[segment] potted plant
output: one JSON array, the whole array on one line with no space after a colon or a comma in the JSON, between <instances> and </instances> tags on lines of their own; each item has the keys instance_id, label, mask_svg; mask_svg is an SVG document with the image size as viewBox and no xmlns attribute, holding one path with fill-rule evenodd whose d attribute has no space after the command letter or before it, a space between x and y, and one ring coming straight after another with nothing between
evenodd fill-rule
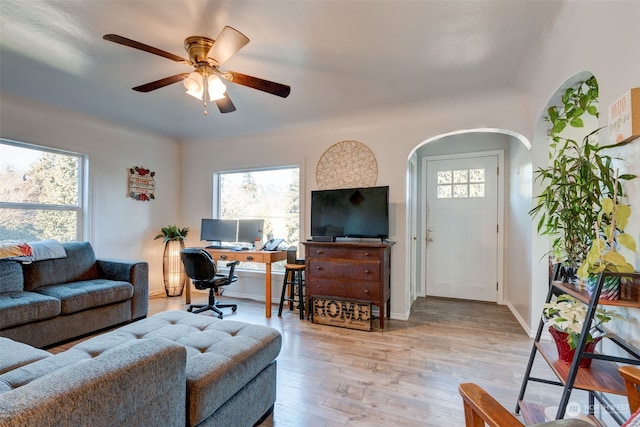
<instances>
[{"instance_id":1,"label":"potted plant","mask_svg":"<svg viewBox=\"0 0 640 427\"><path fill-rule=\"evenodd\" d=\"M624 255L620 253L620 249L624 248L635 254L637 249L636 242L632 236L624 232L625 227L632 212L629 205L619 203L616 192L612 198L604 198L601 204L601 210L598 214L598 220L592 225L595 236L592 240L591 246L586 257L578 270L578 276L588 280L588 289L591 294L598 283L600 273L606 272L623 273L634 273L634 266L628 262ZM607 276L603 278L604 282L600 295L601 299L618 299L620 295L621 276Z\"/></svg>"},{"instance_id":2,"label":"potted plant","mask_svg":"<svg viewBox=\"0 0 640 427\"><path fill-rule=\"evenodd\" d=\"M587 306L568 294L562 294L553 302L544 304L543 317L555 342L560 360L567 364L571 364L573 357L582 332L587 312ZM624 318L615 311L598 308L595 313L593 322L589 330L585 352L593 352L597 343L605 336L600 327L614 318ZM592 358L583 358L580 362L580 367L590 367Z\"/></svg>"},{"instance_id":3,"label":"potted plant","mask_svg":"<svg viewBox=\"0 0 640 427\"><path fill-rule=\"evenodd\" d=\"M616 179L612 164L613 158L602 151L612 146L600 147L596 139L600 128L588 133L580 142L560 134L568 127L580 128L584 126L583 116L588 115L598 117L597 105L598 87L594 77L565 90L560 106L553 106L548 109L549 135L551 139L549 156L551 161L548 166L537 168L534 179L542 181L547 185L537 198L537 203L529 213L533 217L538 217L537 230L540 235L550 235L553 239L550 253L559 261L564 263L568 273L562 278L566 281L575 281L575 272L586 256L592 234L593 223L597 220L602 200L615 192L622 195L622 186ZM633 179L634 175L627 174L619 176L619 180Z\"/></svg>"},{"instance_id":4,"label":"potted plant","mask_svg":"<svg viewBox=\"0 0 640 427\"><path fill-rule=\"evenodd\" d=\"M161 229L161 233L155 236L154 240L162 239L165 244L163 259L163 278L165 289L167 296L181 296L188 279L185 274L180 254L182 249L184 249L184 242L190 230L188 227L180 228L175 225L170 225Z\"/></svg>"}]
</instances>

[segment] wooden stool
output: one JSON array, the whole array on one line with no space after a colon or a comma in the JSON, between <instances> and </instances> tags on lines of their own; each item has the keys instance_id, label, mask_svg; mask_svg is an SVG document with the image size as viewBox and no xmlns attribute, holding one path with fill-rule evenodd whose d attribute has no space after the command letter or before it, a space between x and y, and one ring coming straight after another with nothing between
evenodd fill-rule
<instances>
[{"instance_id":1,"label":"wooden stool","mask_svg":"<svg viewBox=\"0 0 640 427\"><path fill-rule=\"evenodd\" d=\"M305 302L304 299L304 282L303 273L305 269L305 264L293 264L287 263L285 266L285 271L279 307L278 316L282 316L283 305L285 301L289 301L289 309L293 311L293 306L296 301L296 297L298 297L297 301L299 305L300 319L304 319ZM286 296L287 287L289 287L289 295Z\"/></svg>"}]
</instances>

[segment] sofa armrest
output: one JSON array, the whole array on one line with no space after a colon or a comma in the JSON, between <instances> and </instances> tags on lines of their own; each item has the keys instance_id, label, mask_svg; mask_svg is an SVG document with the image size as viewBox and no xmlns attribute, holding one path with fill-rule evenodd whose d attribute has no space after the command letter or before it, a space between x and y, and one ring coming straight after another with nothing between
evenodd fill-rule
<instances>
[{"instance_id":1,"label":"sofa armrest","mask_svg":"<svg viewBox=\"0 0 640 427\"><path fill-rule=\"evenodd\" d=\"M0 394L0 425L8 427L44 425L89 425L93 426L142 425L184 426L186 417L186 348L161 338L153 338L132 341L117 347L94 358L75 363L8 392Z\"/></svg>"},{"instance_id":2,"label":"sofa armrest","mask_svg":"<svg viewBox=\"0 0 640 427\"><path fill-rule=\"evenodd\" d=\"M127 261L103 259L97 259L98 273L100 278L130 282L134 287L134 294L132 300L132 315L131 320L135 320L141 318L146 317L148 310L148 263L144 262Z\"/></svg>"}]
</instances>

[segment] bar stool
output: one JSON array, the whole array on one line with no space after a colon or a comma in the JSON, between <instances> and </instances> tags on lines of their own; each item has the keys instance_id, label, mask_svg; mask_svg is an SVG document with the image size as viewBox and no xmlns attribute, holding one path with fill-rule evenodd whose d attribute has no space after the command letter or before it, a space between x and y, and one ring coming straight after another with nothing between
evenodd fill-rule
<instances>
[{"instance_id":1,"label":"bar stool","mask_svg":"<svg viewBox=\"0 0 640 427\"><path fill-rule=\"evenodd\" d=\"M300 314L300 319L305 319L304 315L305 309L304 286L304 278L303 274L305 269L304 259L296 259L297 247L293 246L287 249L287 262L285 265L285 271L279 307L278 316L282 315L283 306L285 301L289 301L289 309L293 311L294 305L297 301ZM289 291L287 297L287 287Z\"/></svg>"}]
</instances>

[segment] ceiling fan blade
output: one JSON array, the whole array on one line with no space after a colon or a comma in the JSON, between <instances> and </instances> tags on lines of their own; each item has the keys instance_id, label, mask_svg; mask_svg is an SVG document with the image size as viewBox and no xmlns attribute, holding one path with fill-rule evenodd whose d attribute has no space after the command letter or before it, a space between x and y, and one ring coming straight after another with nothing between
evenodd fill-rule
<instances>
[{"instance_id":1,"label":"ceiling fan blade","mask_svg":"<svg viewBox=\"0 0 640 427\"><path fill-rule=\"evenodd\" d=\"M234 28L229 26L225 26L219 35L209 53L209 56L216 62L218 66L221 65L243 47L250 41L245 35Z\"/></svg>"},{"instance_id":2,"label":"ceiling fan blade","mask_svg":"<svg viewBox=\"0 0 640 427\"><path fill-rule=\"evenodd\" d=\"M234 105L230 99L227 93L225 92L224 96L225 97L220 99L215 101L215 102L219 109L221 113L229 113L235 111L236 109Z\"/></svg>"},{"instance_id":3,"label":"ceiling fan blade","mask_svg":"<svg viewBox=\"0 0 640 427\"><path fill-rule=\"evenodd\" d=\"M182 73L175 75L145 84L138 86L133 88L133 90L141 92L149 92L163 87L183 80L190 75L188 73Z\"/></svg>"},{"instance_id":4,"label":"ceiling fan blade","mask_svg":"<svg viewBox=\"0 0 640 427\"><path fill-rule=\"evenodd\" d=\"M103 39L109 41L140 50L160 56L173 60L177 62L181 62L186 64L190 64L190 62L184 58L154 47L114 34L107 34L103 36Z\"/></svg>"},{"instance_id":5,"label":"ceiling fan blade","mask_svg":"<svg viewBox=\"0 0 640 427\"><path fill-rule=\"evenodd\" d=\"M290 86L239 73L231 71L226 71L222 74L225 79L231 82L253 88L265 92L285 98L290 94Z\"/></svg>"}]
</instances>

